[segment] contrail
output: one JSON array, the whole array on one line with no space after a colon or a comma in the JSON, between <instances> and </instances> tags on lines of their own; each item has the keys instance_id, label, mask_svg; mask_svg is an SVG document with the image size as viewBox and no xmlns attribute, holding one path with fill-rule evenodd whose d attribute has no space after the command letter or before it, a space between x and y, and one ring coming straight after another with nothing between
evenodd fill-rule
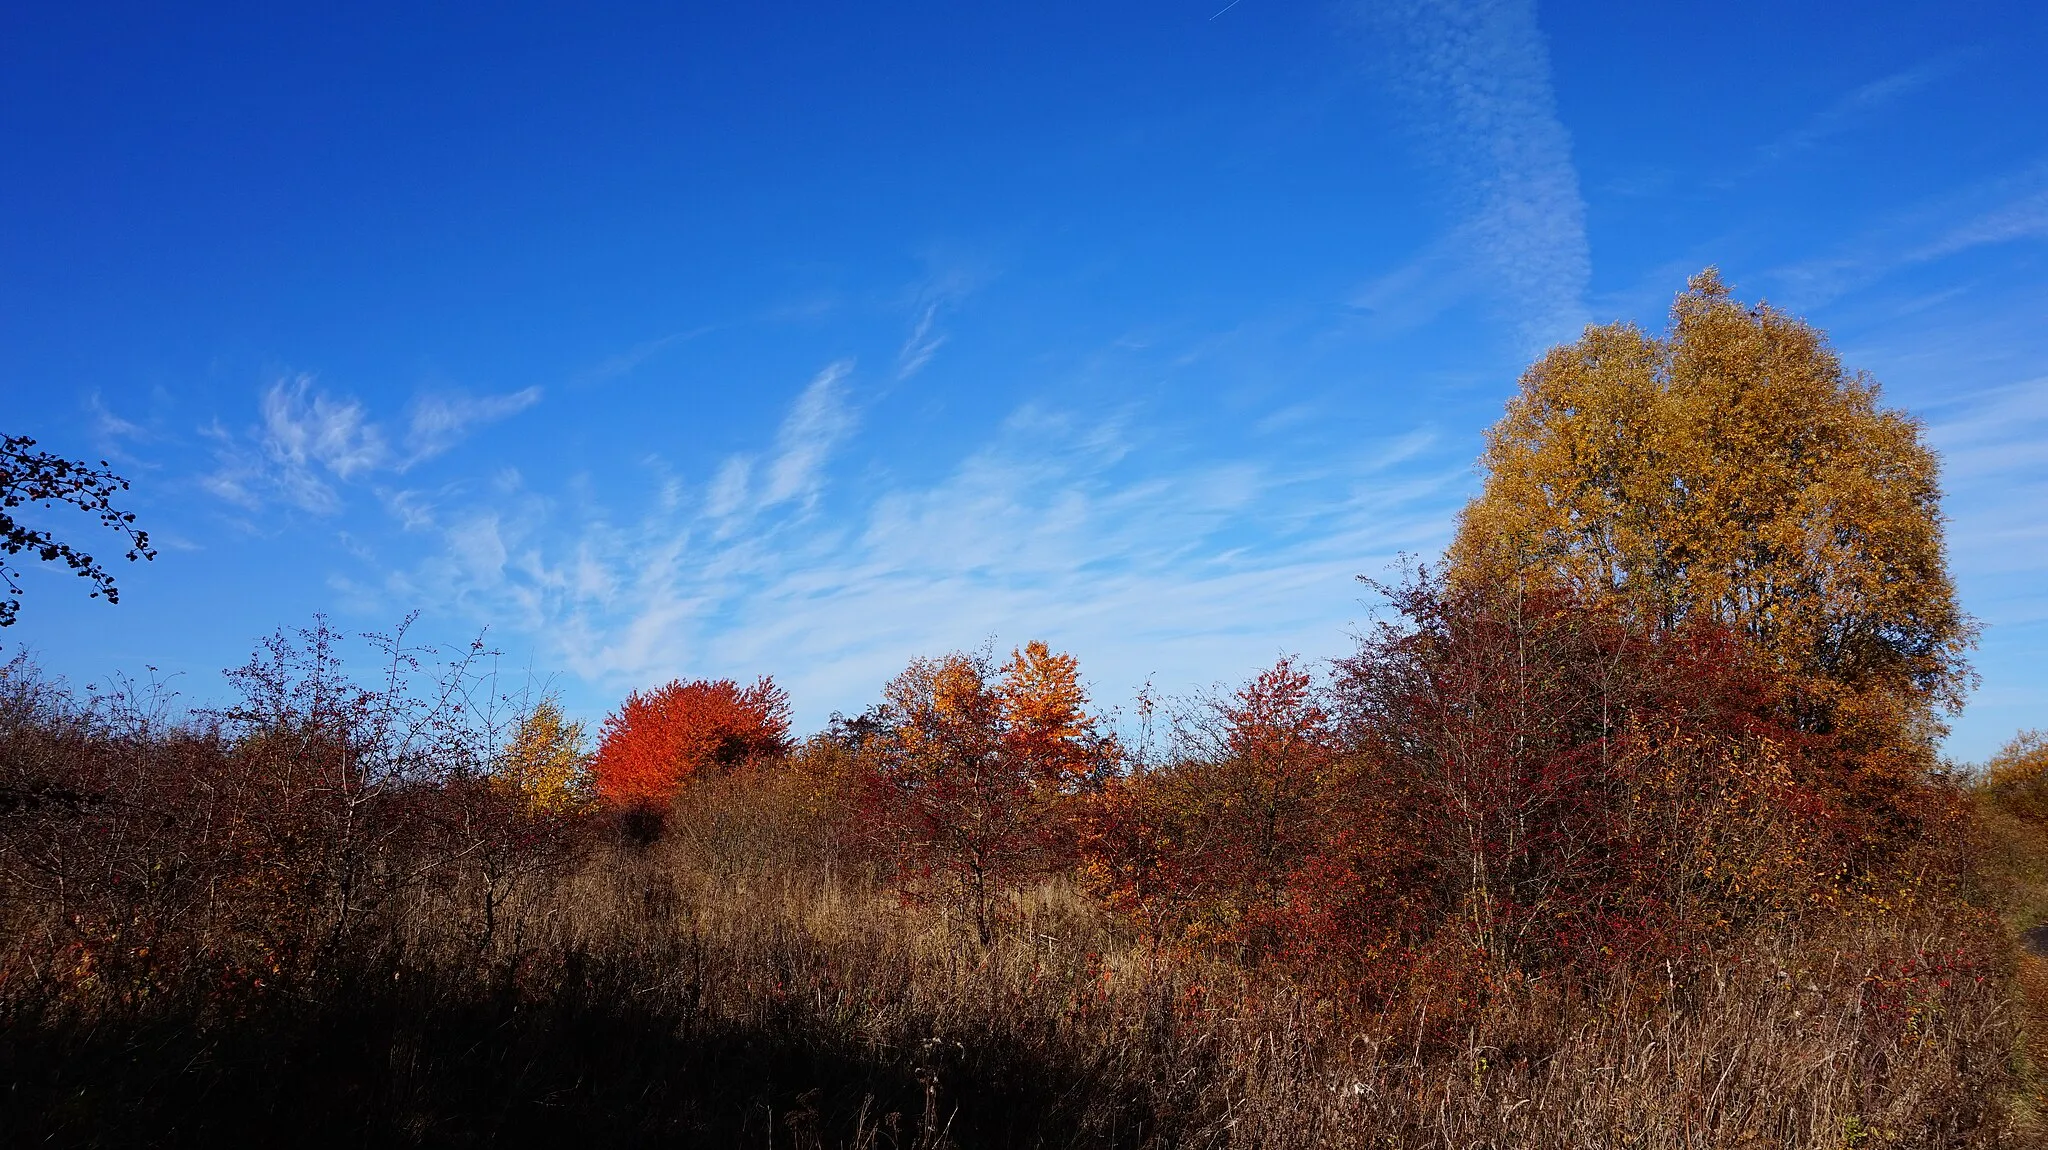
<instances>
[{"instance_id":1,"label":"contrail","mask_svg":"<svg viewBox=\"0 0 2048 1150\"><path fill-rule=\"evenodd\" d=\"M1231 0L1231 2L1208 18L1211 22L1224 13L1235 7L1242 0Z\"/></svg>"}]
</instances>

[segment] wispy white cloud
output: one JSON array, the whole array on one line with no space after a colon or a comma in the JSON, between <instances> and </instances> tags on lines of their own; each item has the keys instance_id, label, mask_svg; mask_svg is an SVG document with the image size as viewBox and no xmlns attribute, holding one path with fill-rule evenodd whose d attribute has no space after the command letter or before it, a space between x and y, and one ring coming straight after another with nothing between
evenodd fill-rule
<instances>
[{"instance_id":1,"label":"wispy white cloud","mask_svg":"<svg viewBox=\"0 0 2048 1150\"><path fill-rule=\"evenodd\" d=\"M281 466L296 470L309 470L316 465L343 479L386 465L391 457L382 431L368 419L362 405L353 398L336 398L314 388L312 376L304 375L274 385L261 397L262 447Z\"/></svg>"},{"instance_id":2,"label":"wispy white cloud","mask_svg":"<svg viewBox=\"0 0 2048 1150\"><path fill-rule=\"evenodd\" d=\"M334 397L317 388L310 374L276 381L259 400L259 424L247 437L237 436L216 423L204 431L216 444L217 469L201 482L216 495L251 510L276 500L319 515L337 511L341 503L332 483L389 465L392 457L385 436L355 399Z\"/></svg>"},{"instance_id":3,"label":"wispy white cloud","mask_svg":"<svg viewBox=\"0 0 2048 1150\"><path fill-rule=\"evenodd\" d=\"M87 406L93 417L93 431L102 441L139 440L154 438L152 433L146 428L117 414L108 407L96 389L88 397Z\"/></svg>"},{"instance_id":4,"label":"wispy white cloud","mask_svg":"<svg viewBox=\"0 0 2048 1150\"><path fill-rule=\"evenodd\" d=\"M631 374L641 366L673 346L690 341L716 329L707 325L645 341L619 353L606 357L574 377L574 383L589 385L625 377Z\"/></svg>"},{"instance_id":5,"label":"wispy white cloud","mask_svg":"<svg viewBox=\"0 0 2048 1150\"><path fill-rule=\"evenodd\" d=\"M424 396L414 401L407 438L409 452L408 465L444 452L465 437L475 427L509 418L538 403L543 395L541 387L531 386L518 391L500 395L475 396L452 394Z\"/></svg>"},{"instance_id":6,"label":"wispy white cloud","mask_svg":"<svg viewBox=\"0 0 2048 1150\"><path fill-rule=\"evenodd\" d=\"M155 471L163 466L162 462L136 450L141 446L161 447L167 439L152 419L145 423L129 419L115 412L96 388L87 395L85 406L91 418L91 431L98 454L119 462L125 467L143 471ZM152 534L153 539L163 537L160 529Z\"/></svg>"},{"instance_id":7,"label":"wispy white cloud","mask_svg":"<svg viewBox=\"0 0 2048 1150\"><path fill-rule=\"evenodd\" d=\"M792 500L807 500L814 495L821 481L822 470L832 448L851 430L855 420L845 401L843 383L853 369L850 361L839 361L822 370L801 393L779 430L775 454L767 469L763 504L770 506Z\"/></svg>"},{"instance_id":8,"label":"wispy white cloud","mask_svg":"<svg viewBox=\"0 0 2048 1150\"><path fill-rule=\"evenodd\" d=\"M1463 202L1463 218L1454 238L1455 250L1476 263L1475 283L1484 283L1514 317L1526 345L1539 346L1574 335L1587 319L1584 300L1590 277L1584 206L1567 130L1559 119L1546 41L1538 25L1533 0L1410 0L1404 3L1367 3L1362 9L1368 26L1382 31L1391 43L1388 74L1416 115L1422 145Z\"/></svg>"},{"instance_id":9,"label":"wispy white cloud","mask_svg":"<svg viewBox=\"0 0 2048 1150\"><path fill-rule=\"evenodd\" d=\"M201 480L202 487L221 498L251 510L275 501L317 514L332 514L343 502L337 486L380 472L403 472L452 447L480 425L511 417L541 400L538 386L495 397L442 394L419 397L413 404L402 452L357 398L328 393L307 373L275 381L258 399L259 423L245 434L236 434L216 421L201 432L215 443L215 469Z\"/></svg>"},{"instance_id":10,"label":"wispy white cloud","mask_svg":"<svg viewBox=\"0 0 2048 1150\"><path fill-rule=\"evenodd\" d=\"M1787 287L1795 306L1808 309L1822 306L1906 270L1947 259L1975 249L2011 243L2048 239L2048 162L2041 162L2010 176L1982 182L1942 195L1882 222L1832 250L1774 269L1769 276Z\"/></svg>"},{"instance_id":11,"label":"wispy white cloud","mask_svg":"<svg viewBox=\"0 0 2048 1150\"><path fill-rule=\"evenodd\" d=\"M387 513L398 522L402 530L413 532L429 530L437 525L436 508L430 500L420 492L406 489L380 489L377 494Z\"/></svg>"},{"instance_id":12,"label":"wispy white cloud","mask_svg":"<svg viewBox=\"0 0 2048 1150\"><path fill-rule=\"evenodd\" d=\"M985 256L958 250L931 250L922 255L927 271L914 286L910 303L915 319L895 358L893 379L900 383L922 372L951 337L940 326L941 319L995 274Z\"/></svg>"},{"instance_id":13,"label":"wispy white cloud","mask_svg":"<svg viewBox=\"0 0 2048 1150\"><path fill-rule=\"evenodd\" d=\"M900 381L908 379L924 369L947 339L946 335L935 333L933 329L938 311L938 303L928 303L923 309L915 326L898 353L896 363L896 379Z\"/></svg>"},{"instance_id":14,"label":"wispy white cloud","mask_svg":"<svg viewBox=\"0 0 2048 1150\"><path fill-rule=\"evenodd\" d=\"M1257 666L1285 648L1333 654L1359 609L1353 574L1380 571L1398 552L1439 546L1468 473L1464 460L1429 462L1434 440L1425 430L1367 445L1336 465L1235 460L1176 461L1121 419L1022 406L996 434L933 484L831 484L821 453L840 442L848 424L836 392L847 368L833 364L796 398L766 459L761 491L729 459L699 497L673 504L659 498L630 520L585 501L572 506L527 495L449 516L436 555L394 579L389 592L399 601L453 604L534 637L581 681L608 692L680 675L774 673L794 690L809 720L862 702L908 657L998 637L1005 643L1041 635L1079 650L1094 678L1118 693L1158 672L1162 682L1195 685Z\"/></svg>"},{"instance_id":15,"label":"wispy white cloud","mask_svg":"<svg viewBox=\"0 0 2048 1150\"><path fill-rule=\"evenodd\" d=\"M1941 453L1952 515L1951 544L1962 566L1974 574L2024 573L2030 576L2048 568L2048 525L2039 510L2048 504L2048 376L1950 397L1931 410L1928 437ZM2036 609L2048 614L2048 598L2034 597Z\"/></svg>"},{"instance_id":16,"label":"wispy white cloud","mask_svg":"<svg viewBox=\"0 0 2048 1150\"><path fill-rule=\"evenodd\" d=\"M713 518L722 520L749 516L791 501L807 508L820 487L824 468L834 447L851 431L857 421L846 400L844 382L852 372L852 361L837 361L820 371L799 395L780 425L773 450L764 462L747 453L724 459L708 489L704 512Z\"/></svg>"},{"instance_id":17,"label":"wispy white cloud","mask_svg":"<svg viewBox=\"0 0 2048 1150\"><path fill-rule=\"evenodd\" d=\"M1927 436L1942 454L1949 556L1965 607L1986 625L1975 661L1984 678L1946 745L1959 758L1982 760L2019 728L2039 726L2048 698L2038 671L2048 657L2048 590L2040 576L2048 567L2048 525L2040 511L2048 502L2048 375L1999 386L1959 390L1929 406Z\"/></svg>"},{"instance_id":18,"label":"wispy white cloud","mask_svg":"<svg viewBox=\"0 0 2048 1150\"><path fill-rule=\"evenodd\" d=\"M725 518L736 514L747 506L752 467L751 459L744 456L734 456L725 460L709 487L706 505L707 514L717 518Z\"/></svg>"},{"instance_id":19,"label":"wispy white cloud","mask_svg":"<svg viewBox=\"0 0 2048 1150\"><path fill-rule=\"evenodd\" d=\"M1474 259L1475 246L1469 229L1461 227L1425 247L1405 263L1369 281L1354 292L1348 303L1378 335L1393 335L1430 322L1461 301L1482 290L1487 269Z\"/></svg>"},{"instance_id":20,"label":"wispy white cloud","mask_svg":"<svg viewBox=\"0 0 2048 1150\"><path fill-rule=\"evenodd\" d=\"M1857 87L1791 130L1763 145L1758 152L1759 161L1766 163L1780 162L1861 126L1884 109L1953 72L1963 59L1961 54L1951 53L1891 74Z\"/></svg>"},{"instance_id":21,"label":"wispy white cloud","mask_svg":"<svg viewBox=\"0 0 2048 1150\"><path fill-rule=\"evenodd\" d=\"M1908 254L1908 262L1921 262L1938 259L1978 247L2028 240L2048 239L2048 186L2043 186L1964 221Z\"/></svg>"}]
</instances>

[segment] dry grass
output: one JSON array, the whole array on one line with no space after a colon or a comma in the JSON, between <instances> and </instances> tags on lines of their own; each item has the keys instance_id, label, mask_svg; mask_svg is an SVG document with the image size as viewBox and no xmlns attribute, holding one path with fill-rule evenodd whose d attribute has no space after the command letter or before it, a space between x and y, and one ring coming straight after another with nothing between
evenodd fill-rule
<instances>
[{"instance_id":1,"label":"dry grass","mask_svg":"<svg viewBox=\"0 0 2048 1150\"><path fill-rule=\"evenodd\" d=\"M1913 898L1881 915L1829 910L1746 937L1719 953L1590 981L1507 981L1476 1002L1428 982L1378 1008L1201 955L1159 955L1060 881L1018 895L988 948L941 907L906 903L849 842L800 777L772 775L714 781L691 791L651 846L601 827L564 864L503 887L491 931L478 931L478 852L458 851L424 882L391 889L336 958L260 985L223 976L234 949L203 933L153 932L167 950L81 973L60 902L45 890L0 890L0 1129L17 1145L688 1145L768 1147L1760 1147L1977 1147L2019 1143L2028 1114L2009 1109L2020 1030L1995 926L1949 897ZM36 841L24 819L79 818L61 805L13 810L0 849ZM178 917L180 903L159 894L102 911ZM2016 976L2039 995L2044 967L2027 962ZM133 839L158 852L179 838Z\"/></svg>"},{"instance_id":2,"label":"dry grass","mask_svg":"<svg viewBox=\"0 0 2048 1150\"><path fill-rule=\"evenodd\" d=\"M995 946L984 949L938 910L904 906L891 890L819 850L804 859L805 826L775 794L726 787L677 811L674 835L647 849L607 841L559 880L530 888L503 911L510 926L479 951L450 907L416 901L385 944L325 981L264 999L219 1000L195 992L145 1003L14 1000L3 1049L8 1127L65 1144L300 1140L464 1146L483 1142L785 1146L1783 1146L1788 1147L1997 1145L2009 1026L1996 972L1940 969L1927 960L1974 944L1937 915L1779 932L1692 968L1642 972L1598 989L1531 984L1497 996L1453 1034L1430 1023L1427 1003L1360 1018L1333 1002L1223 966L1151 956L1057 883L1020 897Z\"/></svg>"},{"instance_id":3,"label":"dry grass","mask_svg":"<svg viewBox=\"0 0 2048 1150\"><path fill-rule=\"evenodd\" d=\"M1986 840L1981 871L1990 901L2001 908L2014 955L2013 999L2019 1025L2014 1042L2015 1088L2012 1096L2016 1125L2040 1144L2048 1144L2048 959L2028 952L2021 942L2026 930L2048 922L2048 828L1989 788L1979 787L1976 795L1979 820Z\"/></svg>"}]
</instances>

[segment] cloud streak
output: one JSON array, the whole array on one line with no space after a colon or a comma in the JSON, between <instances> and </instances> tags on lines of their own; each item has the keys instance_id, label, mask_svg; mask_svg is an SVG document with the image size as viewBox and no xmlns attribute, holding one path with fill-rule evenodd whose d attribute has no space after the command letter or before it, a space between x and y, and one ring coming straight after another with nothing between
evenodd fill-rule
<instances>
[{"instance_id":1,"label":"cloud streak","mask_svg":"<svg viewBox=\"0 0 2048 1150\"><path fill-rule=\"evenodd\" d=\"M2038 672L2048 654L2048 594L2039 575L2048 565L2048 530L2038 509L2048 504L2048 377L2038 377L2000 386L1972 389L1948 396L1929 409L1928 438L1942 453L1949 550L1965 605L1987 626L1975 661L1984 678L1948 743L1949 751L1963 758L1981 760L2006 740L2014 730L2037 725L2048 696Z\"/></svg>"},{"instance_id":2,"label":"cloud streak","mask_svg":"<svg viewBox=\"0 0 2048 1150\"><path fill-rule=\"evenodd\" d=\"M1948 74L1958 66L1962 56L1950 54L1889 75L1856 88L1810 118L1799 127L1764 145L1759 151L1759 161L1766 163L1780 162L1854 129L1880 111Z\"/></svg>"},{"instance_id":3,"label":"cloud streak","mask_svg":"<svg viewBox=\"0 0 2048 1150\"><path fill-rule=\"evenodd\" d=\"M1939 197L1868 230L1827 254L1779 267L1769 274L1790 289L1795 307L1820 307L1906 270L1947 259L1981 248L2048 239L2048 161L2009 176L1976 184Z\"/></svg>"},{"instance_id":4,"label":"cloud streak","mask_svg":"<svg viewBox=\"0 0 2048 1150\"><path fill-rule=\"evenodd\" d=\"M574 383L581 385L592 385L630 376L641 366L673 346L696 339L715 330L713 325L705 325L646 341L604 359L574 377Z\"/></svg>"},{"instance_id":5,"label":"cloud streak","mask_svg":"<svg viewBox=\"0 0 2048 1150\"><path fill-rule=\"evenodd\" d=\"M1983 212L1949 229L1928 243L1912 251L1907 258L1909 262L1922 262L1939 259L1979 247L2029 240L2048 239L2048 179L2043 179L2043 186L2021 193L2011 201Z\"/></svg>"},{"instance_id":6,"label":"cloud streak","mask_svg":"<svg viewBox=\"0 0 2048 1150\"><path fill-rule=\"evenodd\" d=\"M395 577L387 591L396 601L453 606L532 636L600 698L673 676L773 673L795 692L809 722L862 703L910 656L977 643L993 634L1006 644L1039 635L1080 650L1092 675L1115 695L1156 674L1162 683L1190 688L1253 669L1286 648L1333 654L1359 605L1353 574L1380 571L1398 552L1431 550L1443 541L1467 467L1425 458L1434 438L1419 432L1373 444L1338 465L1280 467L1246 460L1175 463L1120 421L1027 406L929 485L829 485L823 455L842 443L850 425L839 391L849 368L832 364L795 399L766 459L680 503L658 498L629 520L600 505L563 503L528 494L452 517L433 556ZM744 471L770 477L748 492Z\"/></svg>"},{"instance_id":7,"label":"cloud streak","mask_svg":"<svg viewBox=\"0 0 2048 1150\"><path fill-rule=\"evenodd\" d=\"M343 506L340 487L380 472L401 473L452 448L479 426L511 417L540 401L543 392L537 386L494 397L445 394L422 396L414 401L401 450L357 398L325 392L308 373L275 381L259 398L259 424L240 436L216 422L201 432L215 443L215 469L200 482L213 495L250 510L275 502L320 515L334 514Z\"/></svg>"},{"instance_id":8,"label":"cloud streak","mask_svg":"<svg viewBox=\"0 0 2048 1150\"><path fill-rule=\"evenodd\" d=\"M407 439L411 453L406 467L444 452L466 437L474 428L507 419L538 403L542 397L542 389L536 385L518 391L496 396L437 395L420 398L414 402Z\"/></svg>"},{"instance_id":9,"label":"cloud streak","mask_svg":"<svg viewBox=\"0 0 2048 1150\"><path fill-rule=\"evenodd\" d=\"M1941 451L1950 510L1956 516L1949 535L1962 565L1975 575L2032 574L2048 567L2048 524L2044 524L2038 510L2048 503L2048 378L2038 378L1952 397L1934 408L1928 439ZM2048 608L2048 600L2036 592L2027 596L2038 615Z\"/></svg>"},{"instance_id":10,"label":"cloud streak","mask_svg":"<svg viewBox=\"0 0 2048 1150\"><path fill-rule=\"evenodd\" d=\"M850 361L839 361L822 370L801 393L778 432L776 453L768 468L763 504L769 506L795 500L810 501L821 485L823 468L832 449L853 427L854 419L846 404L843 384L853 368Z\"/></svg>"},{"instance_id":11,"label":"cloud streak","mask_svg":"<svg viewBox=\"0 0 2048 1150\"><path fill-rule=\"evenodd\" d=\"M1448 242L1473 263L1472 280L1486 283L1514 320L1525 345L1535 348L1575 335L1588 318L1584 302L1591 274L1584 206L1568 133L1558 116L1547 46L1531 0L1412 0L1408 3L1370 4L1363 9L1366 24L1390 42L1388 77L1415 117L1426 157L1447 177L1461 203L1462 219Z\"/></svg>"},{"instance_id":12,"label":"cloud streak","mask_svg":"<svg viewBox=\"0 0 2048 1150\"><path fill-rule=\"evenodd\" d=\"M925 306L913 330L900 349L896 361L896 380L901 381L911 378L926 367L947 338L944 334L935 334L933 330L939 305L932 303Z\"/></svg>"},{"instance_id":13,"label":"cloud streak","mask_svg":"<svg viewBox=\"0 0 2048 1150\"><path fill-rule=\"evenodd\" d=\"M710 485L705 505L706 514L715 519L747 518L782 504L794 502L808 510L823 481L823 471L834 447L852 430L857 421L846 400L845 380L852 374L853 362L845 360L832 363L818 373L799 395L779 427L773 451L759 468L755 456L743 454L726 458ZM758 469L762 481L757 488L754 481Z\"/></svg>"}]
</instances>

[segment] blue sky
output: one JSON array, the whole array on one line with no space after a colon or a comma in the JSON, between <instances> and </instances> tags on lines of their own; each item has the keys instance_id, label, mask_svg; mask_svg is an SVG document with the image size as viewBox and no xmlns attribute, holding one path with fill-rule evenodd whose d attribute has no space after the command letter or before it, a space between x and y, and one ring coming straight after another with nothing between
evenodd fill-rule
<instances>
[{"instance_id":1,"label":"blue sky","mask_svg":"<svg viewBox=\"0 0 2048 1150\"><path fill-rule=\"evenodd\" d=\"M260 635L323 610L348 629L385 627L416 608L427 636L455 641L486 625L508 668L552 677L574 710L598 717L626 690L679 676L775 674L806 726L865 704L911 655L1040 637L1076 652L1103 702L1239 679L1282 652L1340 655L1371 609L1352 577L1443 546L1484 435L1532 354L1595 319L1660 323L1671 296L1700 266L1819 323L1945 453L1952 556L1966 607L1985 623L1979 690L1949 746L1974 759L2048 717L2048 183L2048 10L2032 4L1808 5L1172 2L1108 5L472 6L11 6L0 19L0 382L5 430L117 463L162 557L123 576L118 608L86 600L69 577L31 569L21 622L0 638L81 684L156 665L203 699Z\"/></svg>"}]
</instances>

